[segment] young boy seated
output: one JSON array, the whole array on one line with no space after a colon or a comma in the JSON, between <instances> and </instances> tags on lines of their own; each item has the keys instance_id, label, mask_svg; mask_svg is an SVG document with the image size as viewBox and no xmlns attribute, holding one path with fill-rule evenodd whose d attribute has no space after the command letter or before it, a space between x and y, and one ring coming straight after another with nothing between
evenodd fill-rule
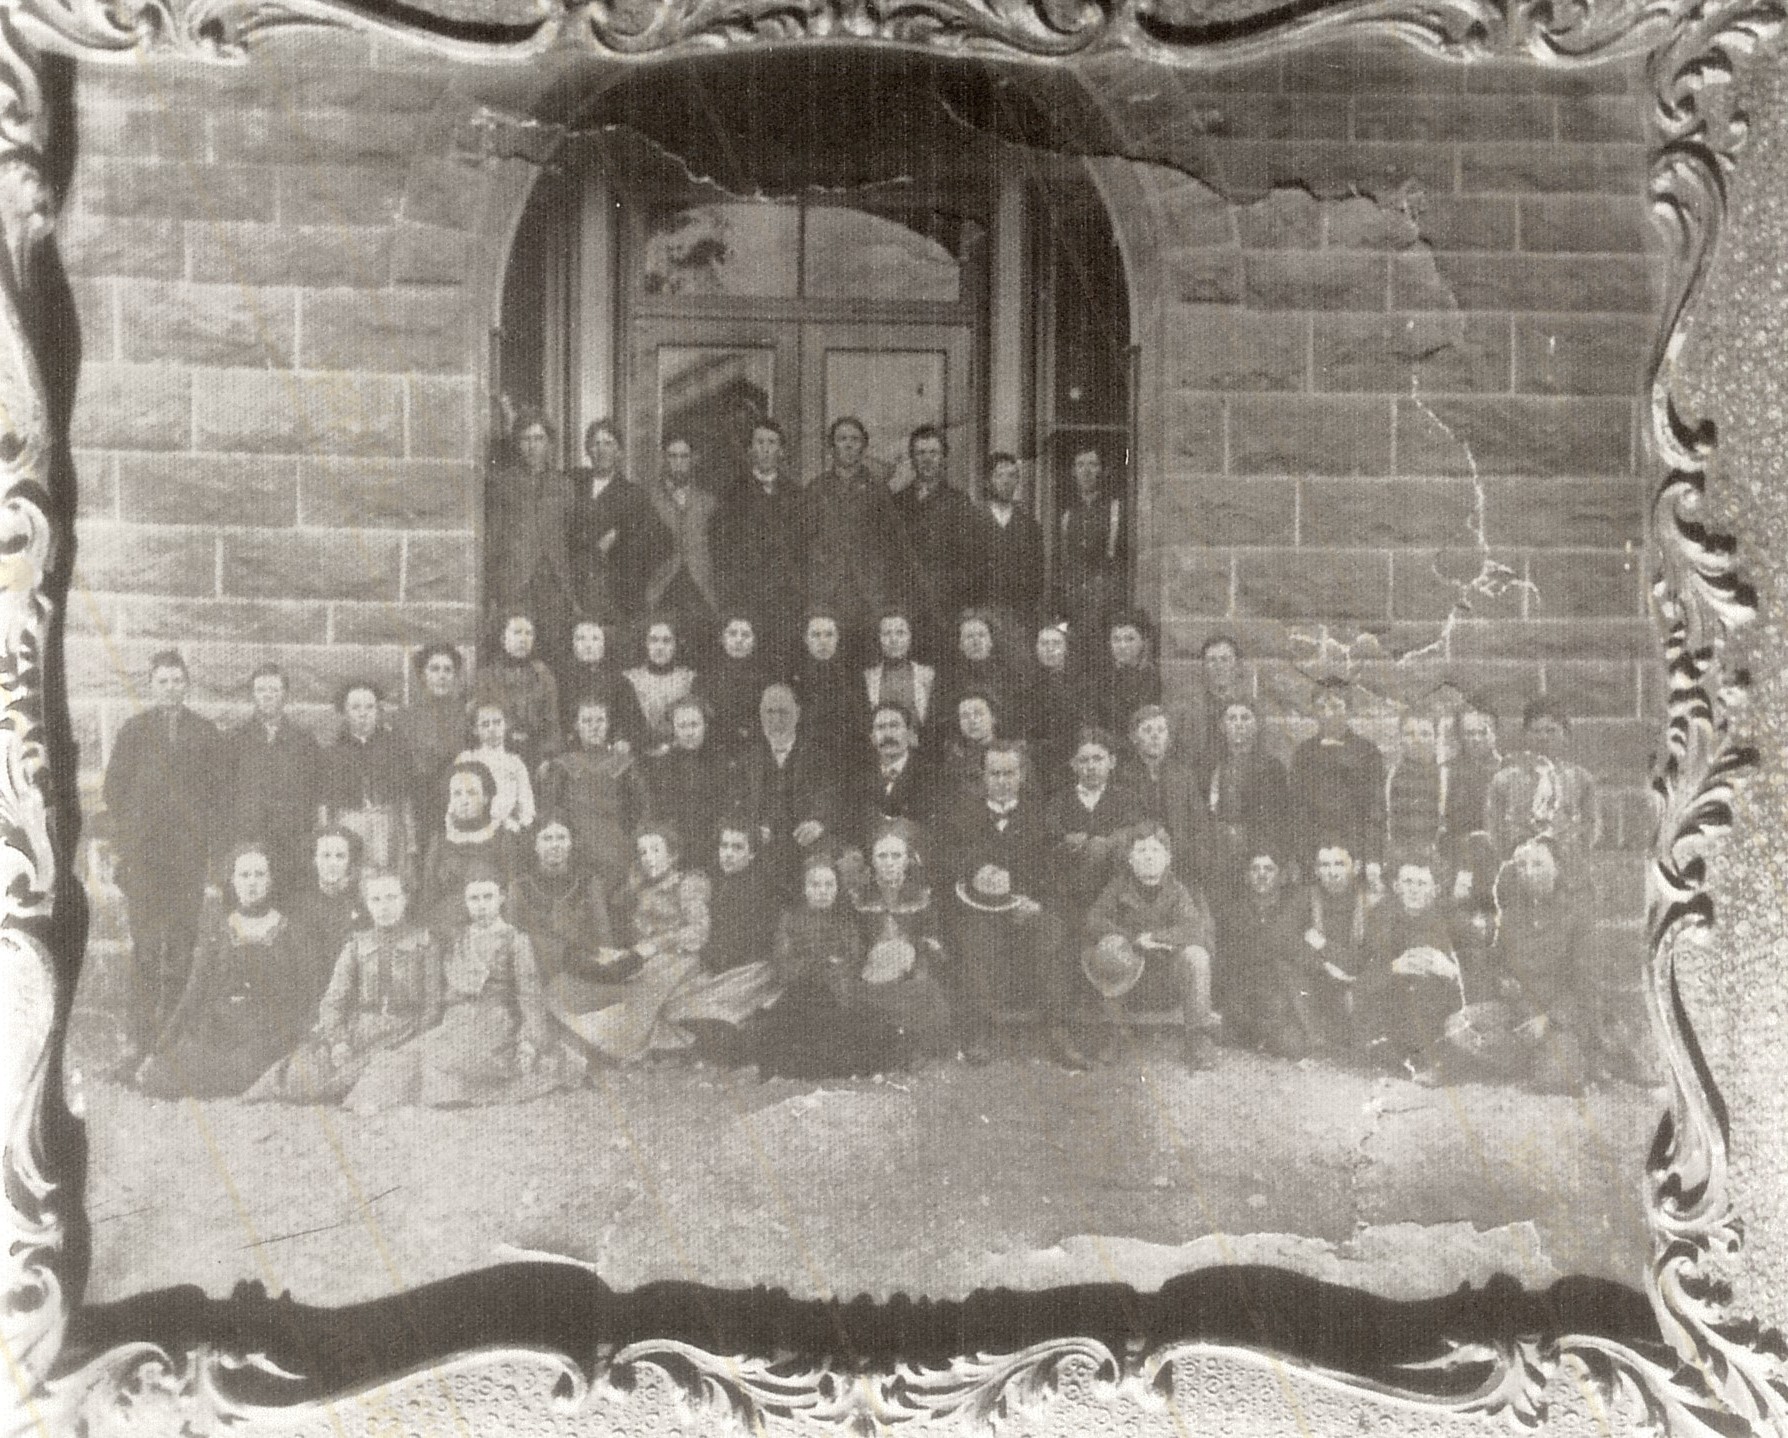
<instances>
[{"instance_id":1,"label":"young boy seated","mask_svg":"<svg viewBox=\"0 0 1788 1438\"><path fill-rule=\"evenodd\" d=\"M1135 987L1149 961L1169 967L1173 991L1183 1008L1186 1062L1191 1069L1211 1069L1217 1062L1212 1032L1218 1022L1210 1006L1212 919L1204 902L1171 873L1172 844L1165 826L1147 822L1134 830L1125 854L1126 866L1107 886L1087 914L1080 968L1083 977L1099 994L1106 1017L1123 1022L1123 997ZM1084 1058L1070 1044L1064 1057L1083 1065Z\"/></svg>"},{"instance_id":2,"label":"young boy seated","mask_svg":"<svg viewBox=\"0 0 1788 1438\"><path fill-rule=\"evenodd\" d=\"M1392 895L1371 912L1366 931L1366 963L1356 991L1359 1014L1371 1054L1385 1067L1404 1070L1421 1082L1431 1082L1449 1017L1463 1007L1456 939L1447 913L1438 903L1437 863L1430 854L1398 856L1393 867Z\"/></svg>"}]
</instances>

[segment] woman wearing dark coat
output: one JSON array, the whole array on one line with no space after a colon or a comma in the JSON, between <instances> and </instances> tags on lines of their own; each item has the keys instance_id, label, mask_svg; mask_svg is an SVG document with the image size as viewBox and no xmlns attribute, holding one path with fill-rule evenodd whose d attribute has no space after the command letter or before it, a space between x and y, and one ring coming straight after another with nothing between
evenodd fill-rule
<instances>
[{"instance_id":1,"label":"woman wearing dark coat","mask_svg":"<svg viewBox=\"0 0 1788 1438\"><path fill-rule=\"evenodd\" d=\"M150 1055L137 1073L143 1092L159 1098L234 1096L242 1093L295 1045L313 1021L321 962L305 931L271 904L271 863L263 845L239 845L229 860L229 910L211 912L203 926L186 988Z\"/></svg>"}]
</instances>

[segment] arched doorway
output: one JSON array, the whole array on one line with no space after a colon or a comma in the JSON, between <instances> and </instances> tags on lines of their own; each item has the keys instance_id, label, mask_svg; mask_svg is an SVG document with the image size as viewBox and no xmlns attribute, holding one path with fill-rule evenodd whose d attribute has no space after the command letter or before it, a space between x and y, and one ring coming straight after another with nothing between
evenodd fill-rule
<instances>
[{"instance_id":1,"label":"arched doorway","mask_svg":"<svg viewBox=\"0 0 1788 1438\"><path fill-rule=\"evenodd\" d=\"M1114 494L1133 486L1134 355L1126 279L1108 214L1081 158L1100 144L1080 106L1036 92L1032 76L897 52L829 50L823 57L789 51L648 69L592 100L532 193L511 253L494 356L496 389L561 420L569 465L582 461L576 436L595 417L619 417L628 433L633 478L649 482L660 444L676 433L691 441L710 483L721 485L740 464L753 419L768 413L784 424L797 477L818 472L831 421L850 413L866 421L872 455L894 472L914 426L934 423L950 437L949 481L977 494L987 454L1009 450L1025 462L1031 501L1050 534L1075 452L1097 447Z\"/></svg>"}]
</instances>

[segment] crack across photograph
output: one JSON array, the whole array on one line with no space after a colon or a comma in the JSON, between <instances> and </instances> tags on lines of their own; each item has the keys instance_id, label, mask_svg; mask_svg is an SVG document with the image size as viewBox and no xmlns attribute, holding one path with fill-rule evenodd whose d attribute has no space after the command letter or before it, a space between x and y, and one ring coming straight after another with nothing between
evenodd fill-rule
<instances>
[{"instance_id":1,"label":"crack across photograph","mask_svg":"<svg viewBox=\"0 0 1788 1438\"><path fill-rule=\"evenodd\" d=\"M67 647L91 925L65 1062L92 1136L93 1301L190 1281L196 1243L220 1292L248 1276L316 1302L356 1301L515 1255L557 1255L627 1288L670 1277L826 1296L1114 1281L1146 1286L1214 1261L1277 1263L1400 1298L1442 1293L1471 1273L1640 1281L1652 1244L1629 1178L1659 1124L1664 1077L1645 1007L1644 875L1666 686L1646 610L1636 430L1657 299L1636 69L1470 94L1411 56L1382 95L1301 56L1182 92L1138 61L1112 91L853 50L824 65L788 52L625 72L545 123L406 70L361 93L336 71L336 106L406 105L351 171L276 162L277 131L199 116L230 220L197 217L161 161L108 152L76 168L66 257L84 334L99 335L73 422L82 498ZM146 81L110 74L82 119L147 113ZM275 103L242 80L229 102L254 117ZM475 123L477 153L434 152ZM277 208L246 169L273 164ZM815 123L872 106L876 125Z\"/></svg>"}]
</instances>

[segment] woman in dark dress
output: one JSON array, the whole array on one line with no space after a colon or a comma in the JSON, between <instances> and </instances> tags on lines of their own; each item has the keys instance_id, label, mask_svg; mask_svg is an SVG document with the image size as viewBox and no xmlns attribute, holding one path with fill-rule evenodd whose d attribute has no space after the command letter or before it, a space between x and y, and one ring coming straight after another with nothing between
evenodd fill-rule
<instances>
[{"instance_id":1,"label":"woman in dark dress","mask_svg":"<svg viewBox=\"0 0 1788 1438\"><path fill-rule=\"evenodd\" d=\"M1085 677L1089 719L1116 734L1128 734L1135 711L1142 706L1161 703L1161 675L1154 656L1154 627L1148 615L1139 609L1120 611L1105 628L1105 642L1101 655L1089 657L1089 669Z\"/></svg>"},{"instance_id":2,"label":"woman in dark dress","mask_svg":"<svg viewBox=\"0 0 1788 1438\"><path fill-rule=\"evenodd\" d=\"M316 1014L318 955L301 928L271 904L271 863L263 845L246 844L233 851L228 868L229 907L207 915L185 990L154 1048L136 1074L143 1092L161 1098L234 1096L242 1093L298 1042Z\"/></svg>"},{"instance_id":3,"label":"woman in dark dress","mask_svg":"<svg viewBox=\"0 0 1788 1438\"><path fill-rule=\"evenodd\" d=\"M709 744L710 721L705 705L694 698L677 701L669 715L674 740L668 749L651 757L644 766L649 817L670 826L680 836L687 854L704 857L714 852L720 819L726 808L726 771L723 759Z\"/></svg>"},{"instance_id":4,"label":"woman in dark dress","mask_svg":"<svg viewBox=\"0 0 1788 1438\"><path fill-rule=\"evenodd\" d=\"M515 835L491 815L491 803L496 783L485 766L473 759L456 763L450 772L443 825L430 838L422 872L422 919L443 943L464 920L464 889L468 873L481 867L495 873L506 888L514 872Z\"/></svg>"},{"instance_id":5,"label":"woman in dark dress","mask_svg":"<svg viewBox=\"0 0 1788 1438\"><path fill-rule=\"evenodd\" d=\"M956 728L957 706L966 694L982 693L1001 717L1011 715L1020 686L1003 650L993 615L985 609L969 608L963 611L958 622L956 650L941 667L932 713L933 721L940 730L949 731Z\"/></svg>"},{"instance_id":6,"label":"woman in dark dress","mask_svg":"<svg viewBox=\"0 0 1788 1438\"><path fill-rule=\"evenodd\" d=\"M955 1032L949 1001L937 972L944 959L937 912L920 867L913 826L902 818L883 823L871 847L869 871L851 898L865 958L860 967L846 969L839 978L839 997L847 1013L872 1015L892 1026L899 1035L901 1055L947 1055L955 1050Z\"/></svg>"},{"instance_id":7,"label":"woman in dark dress","mask_svg":"<svg viewBox=\"0 0 1788 1438\"><path fill-rule=\"evenodd\" d=\"M464 687L461 656L456 648L446 644L430 644L416 655L413 668L420 688L413 690L409 704L394 715L391 723L409 760L412 774L412 809L418 816L435 813L444 797L445 775L455 756L465 747L468 729L467 698Z\"/></svg>"},{"instance_id":8,"label":"woman in dark dress","mask_svg":"<svg viewBox=\"0 0 1788 1438\"><path fill-rule=\"evenodd\" d=\"M570 745L581 704L594 698L606 706L610 742L637 751L643 747L646 725L635 690L610 652L614 647L610 628L594 618L580 618L572 628L570 661L561 666L559 688L561 708L561 730Z\"/></svg>"},{"instance_id":9,"label":"woman in dark dress","mask_svg":"<svg viewBox=\"0 0 1788 1438\"><path fill-rule=\"evenodd\" d=\"M553 463L558 453L557 435L549 420L535 411L518 416L514 430L514 454L494 467L486 494L485 595L492 614L524 613L533 616L538 626L541 653L557 657L563 652L574 608L574 589L567 541L572 507L572 489L567 474Z\"/></svg>"},{"instance_id":10,"label":"woman in dark dress","mask_svg":"<svg viewBox=\"0 0 1788 1438\"><path fill-rule=\"evenodd\" d=\"M762 692L772 675L758 650L757 631L751 618L735 609L726 610L719 634L719 655L700 672L699 693L710 714L709 746L723 757L730 757L747 747L759 734L758 707Z\"/></svg>"},{"instance_id":11,"label":"woman in dark dress","mask_svg":"<svg viewBox=\"0 0 1788 1438\"><path fill-rule=\"evenodd\" d=\"M1073 669L1069 635L1065 625L1051 624L1040 627L1035 636L1034 663L1024 684L1021 727L1035 755L1035 772L1041 777L1046 792L1063 785L1083 720L1085 701Z\"/></svg>"}]
</instances>

